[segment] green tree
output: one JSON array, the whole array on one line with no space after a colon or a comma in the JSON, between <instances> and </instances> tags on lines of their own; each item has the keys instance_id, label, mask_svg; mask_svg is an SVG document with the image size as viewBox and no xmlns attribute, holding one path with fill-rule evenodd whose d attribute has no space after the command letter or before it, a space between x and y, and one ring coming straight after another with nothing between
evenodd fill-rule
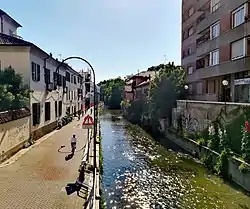
<instances>
[{"instance_id":1,"label":"green tree","mask_svg":"<svg viewBox=\"0 0 250 209\"><path fill-rule=\"evenodd\" d=\"M176 100L179 99L182 92L184 88L184 79L185 73L183 69L179 66L175 66L174 63L170 63L166 65L160 65L161 67L159 70L157 67L158 74L155 78L151 83L150 88L148 100L148 114L153 125L158 126L159 119L164 118L169 118L171 121L172 110L176 103Z\"/></svg>"},{"instance_id":2,"label":"green tree","mask_svg":"<svg viewBox=\"0 0 250 209\"><path fill-rule=\"evenodd\" d=\"M124 89L125 81L123 80L119 77L120 78L106 80L102 81L98 84L101 88L103 93L104 93L104 103L111 109L120 109L121 107L120 105L123 97L123 93Z\"/></svg>"},{"instance_id":3,"label":"green tree","mask_svg":"<svg viewBox=\"0 0 250 209\"><path fill-rule=\"evenodd\" d=\"M22 75L14 72L16 71L12 68L10 67L3 70L0 70L0 111L4 111L8 110L17 109L28 106L30 92L28 86L23 84L23 80Z\"/></svg>"}]
</instances>

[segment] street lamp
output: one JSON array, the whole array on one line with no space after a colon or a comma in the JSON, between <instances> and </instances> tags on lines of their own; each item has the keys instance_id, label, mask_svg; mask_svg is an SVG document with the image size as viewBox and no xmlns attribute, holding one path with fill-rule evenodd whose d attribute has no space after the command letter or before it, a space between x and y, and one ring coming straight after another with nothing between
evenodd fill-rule
<instances>
[{"instance_id":1,"label":"street lamp","mask_svg":"<svg viewBox=\"0 0 250 209\"><path fill-rule=\"evenodd\" d=\"M224 88L224 95L225 109L225 114L226 112L226 88L228 85L229 84L227 80L224 79L222 82L222 84Z\"/></svg>"},{"instance_id":2,"label":"street lamp","mask_svg":"<svg viewBox=\"0 0 250 209\"><path fill-rule=\"evenodd\" d=\"M93 186L94 186L96 178L97 159L97 155L96 148L97 143L96 139L97 135L97 126L98 108L96 98L94 95L94 114L93 112L94 118L94 132L93 136L94 144L94 175ZM93 94L96 95L96 90L95 86L96 82L95 71L91 64L85 59L81 57L76 56L72 56L62 60L59 64L56 69L56 73L59 74L59 70L62 65L65 64L66 61L72 59L76 59L81 60L87 64L88 64L92 72L93 76L94 89ZM79 184L81 188L85 178L85 171L84 167L86 166L82 166L81 171L80 169L78 180L77 178L76 184L72 185L68 185L70 186L65 189L69 188L68 189L70 192L72 189L76 191L76 186L78 191L79 189ZM57 86L58 81L56 75L54 78L54 82Z\"/></svg>"},{"instance_id":3,"label":"street lamp","mask_svg":"<svg viewBox=\"0 0 250 209\"><path fill-rule=\"evenodd\" d=\"M184 88L185 89L185 93L187 93L188 87L189 89L188 85L185 85ZM187 96L185 94L186 102L186 110L187 108Z\"/></svg>"}]
</instances>

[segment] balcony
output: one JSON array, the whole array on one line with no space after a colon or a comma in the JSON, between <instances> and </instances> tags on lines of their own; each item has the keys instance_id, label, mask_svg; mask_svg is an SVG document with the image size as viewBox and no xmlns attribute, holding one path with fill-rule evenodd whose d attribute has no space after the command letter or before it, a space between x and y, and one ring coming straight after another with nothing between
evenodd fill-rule
<instances>
[{"instance_id":1,"label":"balcony","mask_svg":"<svg viewBox=\"0 0 250 209\"><path fill-rule=\"evenodd\" d=\"M198 22L197 23L197 32L198 34L201 33L213 23L216 21L218 21L220 18L221 12L223 8L222 5L220 8L215 11L211 13L210 14L210 9L207 10L203 12L204 17Z\"/></svg>"},{"instance_id":2,"label":"balcony","mask_svg":"<svg viewBox=\"0 0 250 209\"><path fill-rule=\"evenodd\" d=\"M204 34L201 34L202 36L196 40L196 42L197 46L198 46L210 40L210 29L209 28L202 33Z\"/></svg>"},{"instance_id":3,"label":"balcony","mask_svg":"<svg viewBox=\"0 0 250 209\"><path fill-rule=\"evenodd\" d=\"M46 90L49 91L53 91L55 89L55 85L53 83L50 83L46 84Z\"/></svg>"},{"instance_id":4,"label":"balcony","mask_svg":"<svg viewBox=\"0 0 250 209\"><path fill-rule=\"evenodd\" d=\"M205 56L201 58L196 61L196 70L204 68L209 67L209 59L210 55L208 54L206 55Z\"/></svg>"}]
</instances>

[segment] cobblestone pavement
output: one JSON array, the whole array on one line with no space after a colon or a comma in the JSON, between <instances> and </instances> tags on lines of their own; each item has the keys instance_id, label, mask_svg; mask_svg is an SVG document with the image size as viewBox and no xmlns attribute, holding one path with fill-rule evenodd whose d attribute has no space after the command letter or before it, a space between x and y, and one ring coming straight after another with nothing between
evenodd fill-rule
<instances>
[{"instance_id":1,"label":"cobblestone pavement","mask_svg":"<svg viewBox=\"0 0 250 209\"><path fill-rule=\"evenodd\" d=\"M65 157L68 153L59 153L58 149L63 145L67 146L61 151L70 151L70 138L74 133L78 138L77 150L85 145L87 140L87 131L82 129L81 130L80 121L74 121L61 129L62 130L55 131L55 133L38 145L32 148L15 162L0 169L0 209L68 209L83 208L84 200L80 198L75 194L67 196L64 190L64 186L68 183L75 182L78 175L78 170L84 149L75 153L75 156L70 160L66 162Z\"/></svg>"}]
</instances>

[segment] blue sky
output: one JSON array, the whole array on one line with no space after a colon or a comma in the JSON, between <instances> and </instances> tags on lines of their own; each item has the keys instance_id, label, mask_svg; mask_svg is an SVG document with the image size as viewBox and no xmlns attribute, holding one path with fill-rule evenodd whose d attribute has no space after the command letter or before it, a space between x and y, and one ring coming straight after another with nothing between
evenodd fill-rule
<instances>
[{"instance_id":1,"label":"blue sky","mask_svg":"<svg viewBox=\"0 0 250 209\"><path fill-rule=\"evenodd\" d=\"M164 62L164 55L166 55L167 61L174 61L180 65L180 56L181 6L181 0L37 0L33 1L29 0L9 0L1 2L1 8L20 23L24 27L19 30L20 35L25 39L34 43L49 53L58 58L61 53L63 58L74 55L81 56L90 61L96 71L98 81L113 77L124 76L147 68ZM87 67L81 62L77 61L69 62L73 67L80 68Z\"/></svg>"}]
</instances>

